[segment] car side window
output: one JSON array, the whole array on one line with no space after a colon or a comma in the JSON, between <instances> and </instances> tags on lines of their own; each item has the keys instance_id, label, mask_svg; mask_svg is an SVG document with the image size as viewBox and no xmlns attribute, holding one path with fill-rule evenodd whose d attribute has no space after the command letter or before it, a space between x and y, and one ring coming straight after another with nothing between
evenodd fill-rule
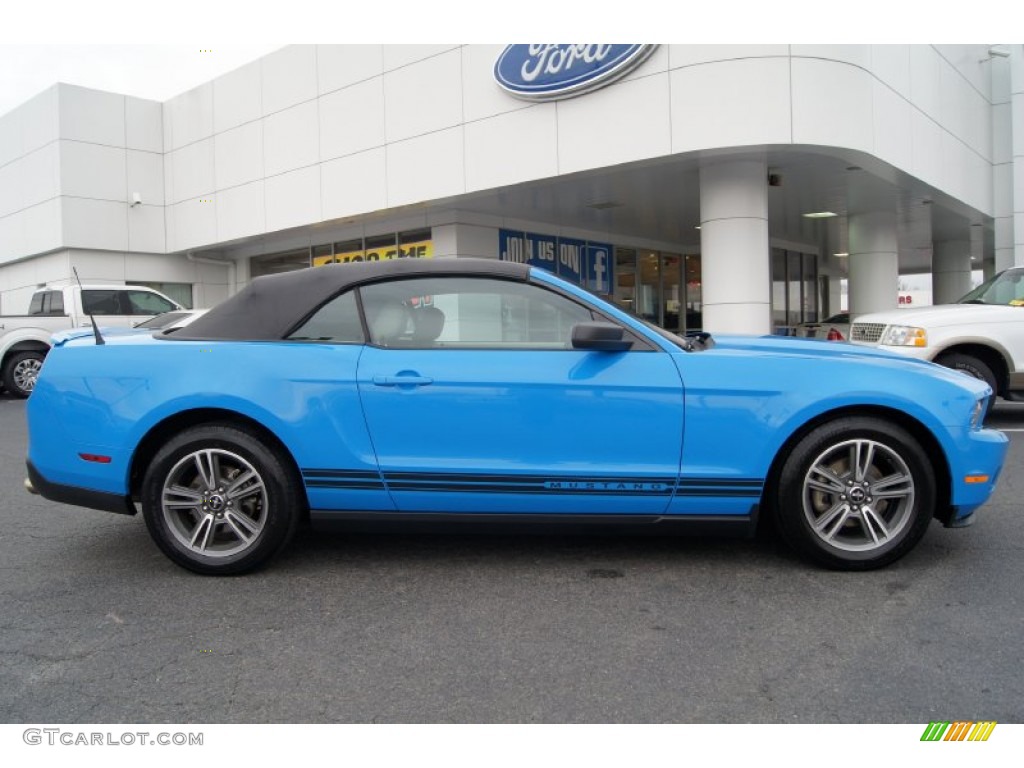
<instances>
[{"instance_id":1,"label":"car side window","mask_svg":"<svg viewBox=\"0 0 1024 768\"><path fill-rule=\"evenodd\" d=\"M415 348L497 348L572 349L571 336L573 325L593 320L593 314L589 308L553 291L528 283L488 278L463 277L459 278L425 278L389 281L364 286L360 290L371 342L379 346Z\"/></svg>"},{"instance_id":2,"label":"car side window","mask_svg":"<svg viewBox=\"0 0 1024 768\"><path fill-rule=\"evenodd\" d=\"M354 291L349 291L332 299L322 306L286 338L295 341L316 341L334 343L364 343L364 336Z\"/></svg>"},{"instance_id":3,"label":"car side window","mask_svg":"<svg viewBox=\"0 0 1024 768\"><path fill-rule=\"evenodd\" d=\"M145 291L133 291L123 291L122 300L127 299L126 303L128 307L127 314L140 315L157 315L177 309L171 302L156 294Z\"/></svg>"},{"instance_id":4,"label":"car side window","mask_svg":"<svg viewBox=\"0 0 1024 768\"><path fill-rule=\"evenodd\" d=\"M80 292L84 313L98 316L128 314L121 311L120 304L118 300L118 291L109 289L91 289Z\"/></svg>"}]
</instances>

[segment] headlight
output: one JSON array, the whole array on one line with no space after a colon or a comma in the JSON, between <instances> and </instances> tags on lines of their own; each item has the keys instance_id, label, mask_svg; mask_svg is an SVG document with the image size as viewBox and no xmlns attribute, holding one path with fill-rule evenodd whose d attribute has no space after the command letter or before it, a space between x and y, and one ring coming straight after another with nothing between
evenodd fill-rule
<instances>
[{"instance_id":1,"label":"headlight","mask_svg":"<svg viewBox=\"0 0 1024 768\"><path fill-rule=\"evenodd\" d=\"M976 402L970 418L970 427L972 430L980 428L986 411L987 398L982 398Z\"/></svg>"},{"instance_id":2,"label":"headlight","mask_svg":"<svg viewBox=\"0 0 1024 768\"><path fill-rule=\"evenodd\" d=\"M897 346L923 347L927 346L927 334L924 328L899 325L891 325L887 327L880 340L880 345Z\"/></svg>"}]
</instances>

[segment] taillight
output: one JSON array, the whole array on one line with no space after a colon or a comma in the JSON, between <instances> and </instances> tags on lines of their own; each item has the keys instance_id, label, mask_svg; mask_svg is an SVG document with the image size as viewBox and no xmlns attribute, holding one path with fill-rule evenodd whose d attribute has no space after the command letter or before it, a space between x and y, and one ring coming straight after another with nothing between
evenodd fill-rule
<instances>
[{"instance_id":1,"label":"taillight","mask_svg":"<svg viewBox=\"0 0 1024 768\"><path fill-rule=\"evenodd\" d=\"M827 335L827 341L845 341L845 337L843 335L839 330L834 327L831 327Z\"/></svg>"}]
</instances>

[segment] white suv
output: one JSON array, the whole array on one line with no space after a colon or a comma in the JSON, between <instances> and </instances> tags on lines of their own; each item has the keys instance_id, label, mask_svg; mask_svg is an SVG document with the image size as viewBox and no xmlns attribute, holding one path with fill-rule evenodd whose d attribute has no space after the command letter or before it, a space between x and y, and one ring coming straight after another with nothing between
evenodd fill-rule
<instances>
[{"instance_id":1,"label":"white suv","mask_svg":"<svg viewBox=\"0 0 1024 768\"><path fill-rule=\"evenodd\" d=\"M963 371L988 383L995 394L1011 400L1024 400L1024 267L1016 267L1000 273L966 295L955 304L911 309L902 309L858 316L851 328L851 343L880 347Z\"/></svg>"}]
</instances>

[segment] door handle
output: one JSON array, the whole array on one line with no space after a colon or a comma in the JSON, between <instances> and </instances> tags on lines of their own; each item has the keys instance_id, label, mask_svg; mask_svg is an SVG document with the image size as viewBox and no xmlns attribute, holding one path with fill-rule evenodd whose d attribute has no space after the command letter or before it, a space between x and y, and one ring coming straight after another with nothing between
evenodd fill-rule
<instances>
[{"instance_id":1,"label":"door handle","mask_svg":"<svg viewBox=\"0 0 1024 768\"><path fill-rule=\"evenodd\" d=\"M424 386L433 383L433 378L421 376L414 374L399 374L394 376L374 376L372 379L373 384L380 386Z\"/></svg>"}]
</instances>

